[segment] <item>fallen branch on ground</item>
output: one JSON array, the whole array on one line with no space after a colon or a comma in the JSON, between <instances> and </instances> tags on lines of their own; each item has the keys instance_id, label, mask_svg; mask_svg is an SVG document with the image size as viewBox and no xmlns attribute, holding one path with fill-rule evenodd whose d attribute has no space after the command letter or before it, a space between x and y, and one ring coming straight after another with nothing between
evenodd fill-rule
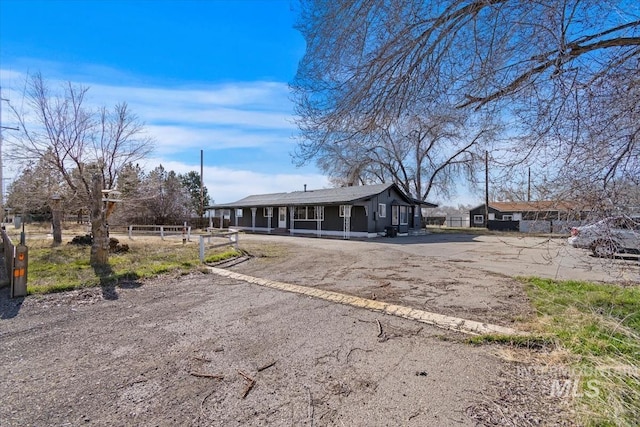
<instances>
[{"instance_id":1,"label":"fallen branch on ground","mask_svg":"<svg viewBox=\"0 0 640 427\"><path fill-rule=\"evenodd\" d=\"M218 375L206 373L194 372L190 372L190 375L198 377L209 378L221 380L225 378L221 375Z\"/></svg>"},{"instance_id":2,"label":"fallen branch on ground","mask_svg":"<svg viewBox=\"0 0 640 427\"><path fill-rule=\"evenodd\" d=\"M243 372L239 370L237 372L248 382L246 387L242 396L243 400L246 397L253 387L255 385L256 381L252 378Z\"/></svg>"},{"instance_id":3,"label":"fallen branch on ground","mask_svg":"<svg viewBox=\"0 0 640 427\"><path fill-rule=\"evenodd\" d=\"M272 362L263 366L258 368L257 371L260 372L265 370L275 365L277 361L272 361Z\"/></svg>"}]
</instances>

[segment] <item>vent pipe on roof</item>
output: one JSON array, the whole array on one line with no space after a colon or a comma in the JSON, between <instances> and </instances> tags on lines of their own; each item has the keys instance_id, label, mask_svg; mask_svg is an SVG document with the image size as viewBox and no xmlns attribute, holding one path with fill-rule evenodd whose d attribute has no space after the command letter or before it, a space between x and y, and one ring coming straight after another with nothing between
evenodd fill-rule
<instances>
[{"instance_id":1,"label":"vent pipe on roof","mask_svg":"<svg viewBox=\"0 0 640 427\"><path fill-rule=\"evenodd\" d=\"M307 190L307 184L304 184L304 192L308 191Z\"/></svg>"}]
</instances>

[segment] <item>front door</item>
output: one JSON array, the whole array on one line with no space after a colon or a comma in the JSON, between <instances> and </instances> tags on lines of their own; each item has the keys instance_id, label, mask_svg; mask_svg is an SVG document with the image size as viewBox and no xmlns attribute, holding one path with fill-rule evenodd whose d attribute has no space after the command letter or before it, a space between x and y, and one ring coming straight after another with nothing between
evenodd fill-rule
<instances>
[{"instance_id":1,"label":"front door","mask_svg":"<svg viewBox=\"0 0 640 427\"><path fill-rule=\"evenodd\" d=\"M278 224L278 228L287 228L287 208L285 207L279 207Z\"/></svg>"}]
</instances>

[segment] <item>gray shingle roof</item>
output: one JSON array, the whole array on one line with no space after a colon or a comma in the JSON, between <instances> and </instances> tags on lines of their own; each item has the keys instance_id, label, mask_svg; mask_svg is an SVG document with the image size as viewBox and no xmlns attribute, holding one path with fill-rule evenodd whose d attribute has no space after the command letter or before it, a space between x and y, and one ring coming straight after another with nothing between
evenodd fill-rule
<instances>
[{"instance_id":1,"label":"gray shingle roof","mask_svg":"<svg viewBox=\"0 0 640 427\"><path fill-rule=\"evenodd\" d=\"M372 185L344 187L325 189L302 191L298 191L287 193L278 193L258 195L252 195L235 202L210 206L210 208L228 208L251 207L285 206L302 205L314 205L345 204L367 199L381 193L391 187L395 184L377 184ZM413 199L406 199L408 203Z\"/></svg>"}]
</instances>

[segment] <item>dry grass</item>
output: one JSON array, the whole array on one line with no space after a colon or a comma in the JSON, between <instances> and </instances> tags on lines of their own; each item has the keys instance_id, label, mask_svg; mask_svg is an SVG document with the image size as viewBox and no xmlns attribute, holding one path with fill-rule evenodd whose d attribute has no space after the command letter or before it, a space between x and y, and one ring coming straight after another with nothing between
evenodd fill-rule
<instances>
[{"instance_id":1,"label":"dry grass","mask_svg":"<svg viewBox=\"0 0 640 427\"><path fill-rule=\"evenodd\" d=\"M556 338L562 357L557 362L566 364L579 378L581 389L577 398L579 419L584 425L599 426L633 426L640 418L640 287L624 287L573 281L563 282L533 278L527 280L527 290L539 314L537 325L537 330Z\"/></svg>"},{"instance_id":2,"label":"dry grass","mask_svg":"<svg viewBox=\"0 0 640 427\"><path fill-rule=\"evenodd\" d=\"M136 237L132 240L122 235L111 235L130 247L129 251L110 255L108 267L98 269L91 266L89 262L90 254L90 247L73 245L68 244L76 234L67 232L63 233L63 245L53 246L51 237L47 235L45 227L30 227L26 241L29 248L28 293L49 293L94 286L112 286L122 281L135 281L171 272L185 273L200 266L197 238L183 245L182 236L169 236L163 240L158 236ZM224 247L207 251L207 258L223 259L238 256L237 251ZM86 230L81 228L78 234L84 235Z\"/></svg>"}]
</instances>

